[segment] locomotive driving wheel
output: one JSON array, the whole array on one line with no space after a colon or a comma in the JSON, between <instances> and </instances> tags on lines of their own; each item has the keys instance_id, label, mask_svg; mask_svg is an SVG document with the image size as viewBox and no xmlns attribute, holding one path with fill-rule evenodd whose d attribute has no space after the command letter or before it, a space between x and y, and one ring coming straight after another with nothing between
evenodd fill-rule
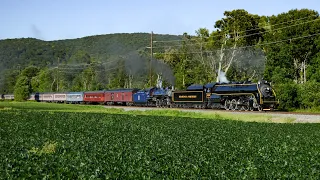
<instances>
[{"instance_id":1,"label":"locomotive driving wheel","mask_svg":"<svg viewBox=\"0 0 320 180\"><path fill-rule=\"evenodd\" d=\"M230 106L230 110L234 111L238 108L237 105L237 100L236 99L232 99Z\"/></svg>"},{"instance_id":2,"label":"locomotive driving wheel","mask_svg":"<svg viewBox=\"0 0 320 180\"><path fill-rule=\"evenodd\" d=\"M248 111L249 109L249 102L247 102L249 101L245 102L244 102L242 107L241 105L241 110Z\"/></svg>"},{"instance_id":3,"label":"locomotive driving wheel","mask_svg":"<svg viewBox=\"0 0 320 180\"><path fill-rule=\"evenodd\" d=\"M226 100L225 102L225 106L224 104L225 107L225 110L230 110L231 102L230 100Z\"/></svg>"},{"instance_id":4,"label":"locomotive driving wheel","mask_svg":"<svg viewBox=\"0 0 320 180\"><path fill-rule=\"evenodd\" d=\"M250 107L249 109L249 103L245 105L242 107L242 110L247 111L249 111Z\"/></svg>"},{"instance_id":5,"label":"locomotive driving wheel","mask_svg":"<svg viewBox=\"0 0 320 180\"><path fill-rule=\"evenodd\" d=\"M156 99L156 107L160 107L160 100L158 99Z\"/></svg>"}]
</instances>

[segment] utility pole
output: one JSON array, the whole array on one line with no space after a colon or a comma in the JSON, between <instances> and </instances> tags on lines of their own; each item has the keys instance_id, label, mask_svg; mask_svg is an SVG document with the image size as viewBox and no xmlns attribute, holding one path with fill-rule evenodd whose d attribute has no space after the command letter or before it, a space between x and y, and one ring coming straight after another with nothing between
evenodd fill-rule
<instances>
[{"instance_id":1,"label":"utility pole","mask_svg":"<svg viewBox=\"0 0 320 180\"><path fill-rule=\"evenodd\" d=\"M151 36L150 49L151 57L149 66L150 72L150 87L152 84L152 67L153 53L153 31L151 31Z\"/></svg>"}]
</instances>

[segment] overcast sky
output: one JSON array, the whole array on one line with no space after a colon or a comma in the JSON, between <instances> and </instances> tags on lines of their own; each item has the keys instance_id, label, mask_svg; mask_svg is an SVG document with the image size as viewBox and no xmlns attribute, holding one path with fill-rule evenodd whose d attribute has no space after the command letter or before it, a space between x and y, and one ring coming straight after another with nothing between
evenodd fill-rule
<instances>
[{"instance_id":1,"label":"overcast sky","mask_svg":"<svg viewBox=\"0 0 320 180\"><path fill-rule=\"evenodd\" d=\"M94 35L116 33L152 32L159 34L171 34L180 35L185 32L192 34L201 27L207 28L212 31L215 22L223 17L223 12L227 10L240 9L246 9L250 14L267 15L274 15L294 9L299 9L306 8L320 11L320 1L318 0L228 0L148 0L44 0L0 0L0 39L28 37L32 37L44 40L55 40L77 38Z\"/></svg>"}]
</instances>

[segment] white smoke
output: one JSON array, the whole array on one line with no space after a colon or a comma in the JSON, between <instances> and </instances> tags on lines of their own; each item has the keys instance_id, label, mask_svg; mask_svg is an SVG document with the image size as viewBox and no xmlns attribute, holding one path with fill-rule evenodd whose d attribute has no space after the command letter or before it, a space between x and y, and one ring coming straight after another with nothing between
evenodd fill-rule
<instances>
[{"instance_id":1,"label":"white smoke","mask_svg":"<svg viewBox=\"0 0 320 180\"><path fill-rule=\"evenodd\" d=\"M222 71L221 70L218 74L218 78L220 83L229 83L229 81L226 76L226 73Z\"/></svg>"}]
</instances>

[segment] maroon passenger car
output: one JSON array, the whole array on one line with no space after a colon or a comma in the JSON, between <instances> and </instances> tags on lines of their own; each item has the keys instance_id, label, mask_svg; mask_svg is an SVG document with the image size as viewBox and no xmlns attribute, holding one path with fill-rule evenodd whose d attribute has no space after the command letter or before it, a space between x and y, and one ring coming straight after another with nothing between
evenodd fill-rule
<instances>
[{"instance_id":1,"label":"maroon passenger car","mask_svg":"<svg viewBox=\"0 0 320 180\"><path fill-rule=\"evenodd\" d=\"M139 90L137 89L119 89L115 90L111 90L105 91L105 100L108 105L116 104L120 104L125 105L123 104L129 105L133 105L133 94Z\"/></svg>"},{"instance_id":2,"label":"maroon passenger car","mask_svg":"<svg viewBox=\"0 0 320 180\"><path fill-rule=\"evenodd\" d=\"M98 103L103 104L105 101L105 91L87 91L89 92L84 92L84 96L83 101L86 103Z\"/></svg>"}]
</instances>

